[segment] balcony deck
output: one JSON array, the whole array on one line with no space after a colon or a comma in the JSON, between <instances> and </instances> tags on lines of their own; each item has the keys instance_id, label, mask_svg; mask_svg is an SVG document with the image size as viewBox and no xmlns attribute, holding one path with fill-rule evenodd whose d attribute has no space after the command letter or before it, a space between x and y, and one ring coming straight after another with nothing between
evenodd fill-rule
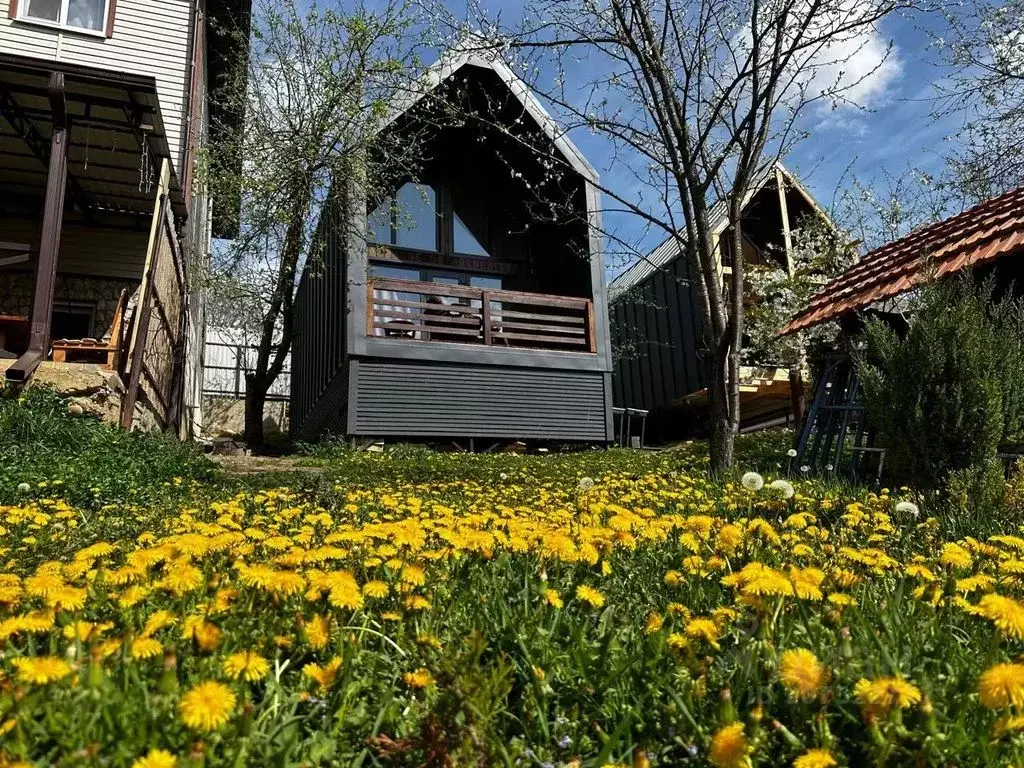
<instances>
[{"instance_id":1,"label":"balcony deck","mask_svg":"<svg viewBox=\"0 0 1024 768\"><path fill-rule=\"evenodd\" d=\"M392 338L427 343L444 342L491 347L558 351L593 354L597 352L593 302L582 298L392 279L374 278L367 282L367 337Z\"/></svg>"}]
</instances>

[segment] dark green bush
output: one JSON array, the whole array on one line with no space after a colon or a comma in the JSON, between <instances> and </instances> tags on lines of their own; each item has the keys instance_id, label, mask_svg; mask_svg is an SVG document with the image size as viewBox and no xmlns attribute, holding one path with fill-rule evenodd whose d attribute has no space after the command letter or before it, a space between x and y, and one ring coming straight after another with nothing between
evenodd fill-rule
<instances>
[{"instance_id":1,"label":"dark green bush","mask_svg":"<svg viewBox=\"0 0 1024 768\"><path fill-rule=\"evenodd\" d=\"M27 497L55 496L84 507L121 502L146 503L194 480L208 478L212 465L194 446L182 443L167 435L128 432L106 425L87 415L69 415L66 401L52 392L35 387L20 395L0 398L0 504L21 500Z\"/></svg>"},{"instance_id":2,"label":"dark green bush","mask_svg":"<svg viewBox=\"0 0 1024 768\"><path fill-rule=\"evenodd\" d=\"M950 473L972 469L979 471L995 458L999 443L1020 440L1024 430L1024 322L1021 303L1010 296L995 300L990 282L977 286L967 277L931 283L920 292L907 333L902 337L879 320L868 323L866 350L859 356L858 365L869 420L877 430L879 444L887 449L886 465L896 479L922 490L942 489Z\"/></svg>"}]
</instances>

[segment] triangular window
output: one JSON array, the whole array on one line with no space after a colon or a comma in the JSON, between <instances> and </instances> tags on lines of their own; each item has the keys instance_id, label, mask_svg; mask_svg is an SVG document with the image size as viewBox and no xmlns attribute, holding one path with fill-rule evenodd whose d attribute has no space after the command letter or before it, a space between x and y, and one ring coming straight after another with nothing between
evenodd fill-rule
<instances>
[{"instance_id":1,"label":"triangular window","mask_svg":"<svg viewBox=\"0 0 1024 768\"><path fill-rule=\"evenodd\" d=\"M458 214L453 212L454 234L454 250L455 254L482 257L489 257L490 255L461 219Z\"/></svg>"}]
</instances>

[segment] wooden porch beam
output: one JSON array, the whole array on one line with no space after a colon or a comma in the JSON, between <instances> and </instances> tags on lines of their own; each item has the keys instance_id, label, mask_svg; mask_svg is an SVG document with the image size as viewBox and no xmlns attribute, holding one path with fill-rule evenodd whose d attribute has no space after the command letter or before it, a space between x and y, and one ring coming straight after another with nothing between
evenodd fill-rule
<instances>
[{"instance_id":1,"label":"wooden porch beam","mask_svg":"<svg viewBox=\"0 0 1024 768\"><path fill-rule=\"evenodd\" d=\"M28 350L6 372L7 381L24 382L48 354L54 291L67 181L67 166L68 130L63 73L55 72L51 74L48 92L53 124L44 212L35 281Z\"/></svg>"},{"instance_id":2,"label":"wooden porch beam","mask_svg":"<svg viewBox=\"0 0 1024 768\"><path fill-rule=\"evenodd\" d=\"M779 204L782 223L783 235L786 258L787 270L791 277L794 273L795 268L792 251L792 240L786 195L785 178L780 168L776 166L775 173Z\"/></svg>"},{"instance_id":3,"label":"wooden porch beam","mask_svg":"<svg viewBox=\"0 0 1024 768\"><path fill-rule=\"evenodd\" d=\"M52 141L48 147L46 141L25 109L18 104L8 86L0 81L0 112L8 121L22 139L39 162L52 169L51 161ZM67 174L66 183L77 206L84 215L89 216L95 203L74 177ZM70 126L63 92L63 73L53 73L61 76L60 123L65 132L63 151L65 155L69 141ZM57 117L53 110L53 76L51 78L48 96L51 100L51 113L52 119Z\"/></svg>"}]
</instances>

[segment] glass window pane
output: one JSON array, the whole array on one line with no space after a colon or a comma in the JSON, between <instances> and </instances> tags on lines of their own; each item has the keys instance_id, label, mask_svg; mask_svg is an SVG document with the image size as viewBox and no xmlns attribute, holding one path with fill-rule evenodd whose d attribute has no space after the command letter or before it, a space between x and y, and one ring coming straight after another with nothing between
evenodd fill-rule
<instances>
[{"instance_id":1,"label":"glass window pane","mask_svg":"<svg viewBox=\"0 0 1024 768\"><path fill-rule=\"evenodd\" d=\"M368 239L370 243L381 244L393 244L391 221L392 223L393 199L388 197L368 215Z\"/></svg>"},{"instance_id":2,"label":"glass window pane","mask_svg":"<svg viewBox=\"0 0 1024 768\"><path fill-rule=\"evenodd\" d=\"M412 249L430 251L438 250L437 202L435 190L427 185L407 183L399 191L397 197L396 240L397 245Z\"/></svg>"},{"instance_id":3,"label":"glass window pane","mask_svg":"<svg viewBox=\"0 0 1024 768\"><path fill-rule=\"evenodd\" d=\"M57 22L59 18L61 0L28 0L24 13L24 17Z\"/></svg>"},{"instance_id":4,"label":"glass window pane","mask_svg":"<svg viewBox=\"0 0 1024 768\"><path fill-rule=\"evenodd\" d=\"M69 0L67 24L74 27L95 30L103 30L106 0Z\"/></svg>"},{"instance_id":5,"label":"glass window pane","mask_svg":"<svg viewBox=\"0 0 1024 768\"><path fill-rule=\"evenodd\" d=\"M395 266L373 263L370 267L370 272L371 276L376 277L416 281L420 281L420 269L412 267Z\"/></svg>"},{"instance_id":6,"label":"glass window pane","mask_svg":"<svg viewBox=\"0 0 1024 768\"><path fill-rule=\"evenodd\" d=\"M459 254L482 257L489 257L489 254L472 233L461 219L457 213L453 213L454 227L454 251Z\"/></svg>"}]
</instances>

